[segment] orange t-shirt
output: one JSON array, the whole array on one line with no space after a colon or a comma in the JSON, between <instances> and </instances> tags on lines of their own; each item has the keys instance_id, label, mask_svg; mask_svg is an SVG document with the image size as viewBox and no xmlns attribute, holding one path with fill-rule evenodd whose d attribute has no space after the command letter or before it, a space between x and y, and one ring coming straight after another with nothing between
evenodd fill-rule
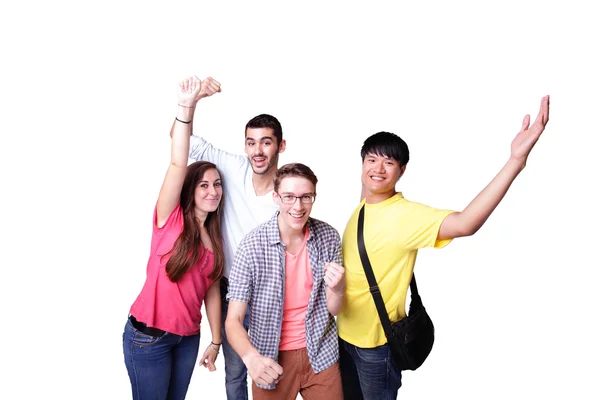
<instances>
[{"instance_id":1,"label":"orange t-shirt","mask_svg":"<svg viewBox=\"0 0 600 400\"><path fill-rule=\"evenodd\" d=\"M310 265L306 242L308 235L308 230L307 228L303 244L296 254L292 254L286 251L285 276L285 292L283 316L280 341L279 350L294 350L306 347L305 317L313 285L312 270Z\"/></svg>"}]
</instances>

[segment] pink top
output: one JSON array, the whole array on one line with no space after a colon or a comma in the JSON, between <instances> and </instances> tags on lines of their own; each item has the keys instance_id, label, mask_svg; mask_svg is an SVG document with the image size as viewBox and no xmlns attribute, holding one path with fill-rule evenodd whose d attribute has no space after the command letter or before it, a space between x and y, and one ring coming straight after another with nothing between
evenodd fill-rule
<instances>
[{"instance_id":1,"label":"pink top","mask_svg":"<svg viewBox=\"0 0 600 400\"><path fill-rule=\"evenodd\" d=\"M285 277L285 292L283 316L280 341L279 350L294 350L306 347L305 317L313 285L312 270L310 265L306 242L308 235L308 228L303 244L296 254L286 252Z\"/></svg>"},{"instance_id":2,"label":"pink top","mask_svg":"<svg viewBox=\"0 0 600 400\"><path fill-rule=\"evenodd\" d=\"M212 282L208 277L214 266L214 254L203 247L199 261L188 270L178 282L169 281L165 267L170 256L160 257L171 250L176 240L182 231L184 223L182 211L179 204L173 211L162 228L157 228L156 223L157 216L155 207L154 213L153 230L150 256L148 262L146 280L141 292L129 311L138 321L145 323L149 326L182 336L187 336L199 333L200 329L202 303L206 292Z\"/></svg>"}]
</instances>

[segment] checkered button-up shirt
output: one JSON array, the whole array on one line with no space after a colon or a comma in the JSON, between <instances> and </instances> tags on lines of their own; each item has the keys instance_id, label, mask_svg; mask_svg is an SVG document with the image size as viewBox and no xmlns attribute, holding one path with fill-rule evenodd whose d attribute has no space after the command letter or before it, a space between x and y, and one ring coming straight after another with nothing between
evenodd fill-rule
<instances>
[{"instance_id":1,"label":"checkered button-up shirt","mask_svg":"<svg viewBox=\"0 0 600 400\"><path fill-rule=\"evenodd\" d=\"M246 235L238 248L229 279L228 299L247 303L250 310L250 318L249 335L251 344L261 355L269 357L277 361L280 339L284 304L286 247L281 241L278 228L277 213L267 222L262 224ZM315 373L322 371L336 363L339 357L337 334L335 321L327 308L324 275L324 263L331 262L342 264L340 236L336 230L326 223L309 217L308 223L309 235L306 243L312 272L313 284L305 319L306 344L309 361Z\"/></svg>"}]
</instances>

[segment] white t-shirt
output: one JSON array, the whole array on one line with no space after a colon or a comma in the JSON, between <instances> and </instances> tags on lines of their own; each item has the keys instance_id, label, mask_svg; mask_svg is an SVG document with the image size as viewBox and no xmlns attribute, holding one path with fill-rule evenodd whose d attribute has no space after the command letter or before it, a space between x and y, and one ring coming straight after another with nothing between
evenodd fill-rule
<instances>
[{"instance_id":1,"label":"white t-shirt","mask_svg":"<svg viewBox=\"0 0 600 400\"><path fill-rule=\"evenodd\" d=\"M189 158L195 161L203 160L212 162L217 166L222 178L224 202L222 225L222 231L224 238L225 268L224 276L228 277L233 263L236 250L245 235L260 224L268 221L279 208L272 199L272 190L261 196L256 195L252 182L252 170L251 165L246 155L236 155L215 148L203 138L196 136L191 136Z\"/></svg>"}]
</instances>

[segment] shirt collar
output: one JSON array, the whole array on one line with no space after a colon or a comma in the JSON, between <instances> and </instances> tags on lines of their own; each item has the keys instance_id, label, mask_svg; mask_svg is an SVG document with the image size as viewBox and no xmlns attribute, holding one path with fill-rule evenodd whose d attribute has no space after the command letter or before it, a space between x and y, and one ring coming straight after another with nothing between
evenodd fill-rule
<instances>
[{"instance_id":1,"label":"shirt collar","mask_svg":"<svg viewBox=\"0 0 600 400\"><path fill-rule=\"evenodd\" d=\"M280 237L278 226L278 219L279 211L277 211L271 218L267 223L267 233L266 231L267 236L268 244L273 245L279 243L283 244ZM314 224L313 219L309 217L307 224L308 229L309 233L308 237L307 242L311 241L313 237L313 229Z\"/></svg>"}]
</instances>

